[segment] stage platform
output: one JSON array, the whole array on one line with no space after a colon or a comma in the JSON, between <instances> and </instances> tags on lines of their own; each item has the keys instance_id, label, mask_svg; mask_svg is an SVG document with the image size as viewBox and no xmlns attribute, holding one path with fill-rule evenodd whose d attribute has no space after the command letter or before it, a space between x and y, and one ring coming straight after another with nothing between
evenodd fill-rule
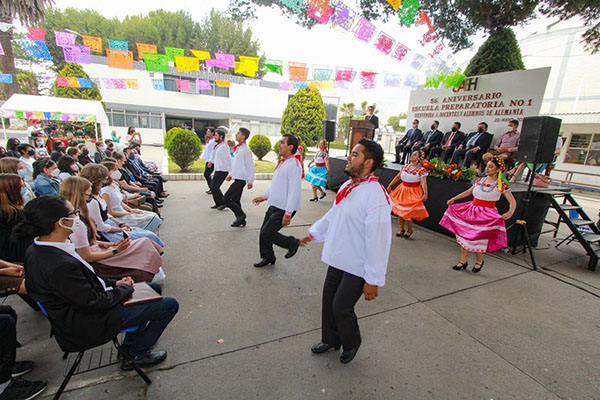
<instances>
[{"instance_id":1,"label":"stage platform","mask_svg":"<svg viewBox=\"0 0 600 400\"><path fill-rule=\"evenodd\" d=\"M449 179L428 178L428 200L424 203L430 215L428 219L414 223L432 230L450 236L454 235L438 224L447 208L447 200L469 188L471 183L464 181L453 181ZM547 188L538 188L534 187L526 220L529 234L533 246L536 246L545 219L550 206L548 199ZM330 158L330 173L328 179L328 188L336 192L339 188L349 177L343 172L347 164L347 157ZM511 227L515 222L521 211L527 190L527 185L519 183L511 184L511 189L517 201L517 208L512 218L506 222L506 227ZM389 184L400 170L402 165L388 162L386 166L375 173L384 187ZM516 226L508 230L508 245L521 244L520 229ZM508 203L503 196L497 204L497 209L501 214L507 211L509 207ZM557 189L558 191L562 190L566 192L570 189ZM461 201L470 201L470 197Z\"/></svg>"}]
</instances>

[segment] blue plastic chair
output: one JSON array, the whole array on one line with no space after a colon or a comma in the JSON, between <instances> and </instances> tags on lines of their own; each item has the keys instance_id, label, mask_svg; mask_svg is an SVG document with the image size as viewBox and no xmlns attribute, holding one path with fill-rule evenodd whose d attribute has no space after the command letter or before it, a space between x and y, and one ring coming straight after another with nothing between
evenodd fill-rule
<instances>
[{"instance_id":1,"label":"blue plastic chair","mask_svg":"<svg viewBox=\"0 0 600 400\"><path fill-rule=\"evenodd\" d=\"M152 382L151 380L147 375L135 361L128 352L122 350L122 345L115 336L112 341L119 354L127 361L131 363L138 374L149 386ZM78 354L72 366L63 381L53 399L58 400L64 391L68 383L74 374L82 359L85 352L85 350L81 350ZM124 327L119 333L130 333L138 331L140 326ZM42 313L48 320L52 327L52 323L47 312L40 302L36 302ZM65 359L67 354L65 353Z\"/></svg>"}]
</instances>

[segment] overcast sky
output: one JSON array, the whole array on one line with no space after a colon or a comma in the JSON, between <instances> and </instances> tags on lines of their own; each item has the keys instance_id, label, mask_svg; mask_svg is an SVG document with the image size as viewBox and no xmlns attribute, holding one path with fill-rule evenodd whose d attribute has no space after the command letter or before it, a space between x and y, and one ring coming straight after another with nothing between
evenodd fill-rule
<instances>
[{"instance_id":1,"label":"overcast sky","mask_svg":"<svg viewBox=\"0 0 600 400\"><path fill-rule=\"evenodd\" d=\"M282 15L278 7L266 8L260 7L257 14L258 19L249 22L255 37L259 40L262 51L267 58L282 59L285 65L289 61L304 62L310 66L318 65L351 67L356 70L361 69L403 74L413 72L405 63L401 63L377 50L373 45L359 41L350 34L345 34L326 26L317 26L310 30L302 27ZM186 10L197 20L201 20L212 8L223 11L227 8L228 0L200 0L195 2L179 0L171 0L167 2L163 0L128 1L118 0L55 0L55 6L61 9L68 7L92 9L109 18L135 14L145 14L149 11L162 8L171 11ZM352 101L358 105L362 100L377 101L380 116L387 120L387 116L406 111L410 92L401 88L382 88L380 84L376 90L338 90L334 92L324 91L323 95L334 95L340 97L340 103ZM378 30L382 30L412 49L419 51L423 55L427 54L417 41L427 29L425 26L406 28L400 26L398 20L394 19L387 23L375 22ZM456 61L464 69L469 60L483 40L475 37L473 50L464 51L454 55ZM538 29L542 29L552 21L538 20L524 28L514 28L519 39ZM355 0L347 0L346 3L352 6ZM278 79L269 75L266 79Z\"/></svg>"}]
</instances>

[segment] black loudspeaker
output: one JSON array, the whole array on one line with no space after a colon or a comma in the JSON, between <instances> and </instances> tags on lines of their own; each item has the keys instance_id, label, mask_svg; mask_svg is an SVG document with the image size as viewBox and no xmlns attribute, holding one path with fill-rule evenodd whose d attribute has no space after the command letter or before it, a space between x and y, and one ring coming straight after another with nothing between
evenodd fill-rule
<instances>
[{"instance_id":1,"label":"black loudspeaker","mask_svg":"<svg viewBox=\"0 0 600 400\"><path fill-rule=\"evenodd\" d=\"M335 141L336 131L336 122L334 121L324 120L323 123L323 128L322 135L323 139L324 139L329 142Z\"/></svg>"},{"instance_id":2,"label":"black loudspeaker","mask_svg":"<svg viewBox=\"0 0 600 400\"><path fill-rule=\"evenodd\" d=\"M562 120L547 116L537 116L533 117L527 117L523 119L518 151L516 158L518 162L535 163L546 163L550 164L553 160Z\"/></svg>"}]
</instances>

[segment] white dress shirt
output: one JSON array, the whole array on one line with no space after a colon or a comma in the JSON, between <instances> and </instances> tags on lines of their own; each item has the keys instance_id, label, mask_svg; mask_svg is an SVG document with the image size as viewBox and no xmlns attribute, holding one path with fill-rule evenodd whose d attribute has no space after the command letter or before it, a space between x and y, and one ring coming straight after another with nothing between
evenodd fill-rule
<instances>
[{"instance_id":1,"label":"white dress shirt","mask_svg":"<svg viewBox=\"0 0 600 400\"><path fill-rule=\"evenodd\" d=\"M92 266L88 263L76 252L74 244L66 242L49 242L39 241L37 237L34 240L35 245L39 245L48 246L57 248L65 252L73 257L83 264L87 268L93 273L100 282L103 287L105 291L110 291L114 289L111 287L107 287L105 281L97 275L95 271Z\"/></svg>"},{"instance_id":2,"label":"white dress shirt","mask_svg":"<svg viewBox=\"0 0 600 400\"><path fill-rule=\"evenodd\" d=\"M226 142L224 141L214 146L212 155L214 166L215 173L219 171L225 172L229 172L231 169L232 158L230 154L230 149Z\"/></svg>"},{"instance_id":3,"label":"white dress shirt","mask_svg":"<svg viewBox=\"0 0 600 400\"><path fill-rule=\"evenodd\" d=\"M201 157L202 159L210 163L213 150L213 149L216 143L214 138L212 138L207 142Z\"/></svg>"},{"instance_id":4,"label":"white dress shirt","mask_svg":"<svg viewBox=\"0 0 600 400\"><path fill-rule=\"evenodd\" d=\"M246 184L253 183L255 171L254 164L253 156L251 151L248 147L246 143L237 146L232 163L230 172L230 176L234 179L242 180L246 182Z\"/></svg>"},{"instance_id":5,"label":"white dress shirt","mask_svg":"<svg viewBox=\"0 0 600 400\"><path fill-rule=\"evenodd\" d=\"M292 155L280 163L275 170L272 179L271 184L267 189L264 195L267 200L269 205L284 210L288 215L294 212L300 210L301 198L302 167L299 161Z\"/></svg>"},{"instance_id":6,"label":"white dress shirt","mask_svg":"<svg viewBox=\"0 0 600 400\"><path fill-rule=\"evenodd\" d=\"M324 242L322 261L333 267L364 279L369 285L384 286L392 236L390 215L392 207L391 202L386 191L378 181L363 183L357 186L343 199L332 207L324 216L311 226L309 232L314 241ZM340 189L351 183L350 179Z\"/></svg>"}]
</instances>

